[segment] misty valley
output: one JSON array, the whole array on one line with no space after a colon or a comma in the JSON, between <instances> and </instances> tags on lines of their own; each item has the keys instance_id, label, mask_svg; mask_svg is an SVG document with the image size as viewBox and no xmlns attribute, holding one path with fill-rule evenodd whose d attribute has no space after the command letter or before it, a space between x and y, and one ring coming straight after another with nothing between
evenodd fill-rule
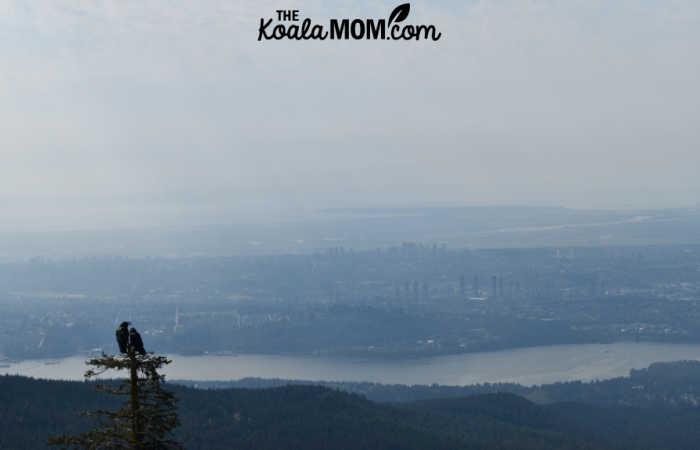
<instances>
[{"instance_id":1,"label":"misty valley","mask_svg":"<svg viewBox=\"0 0 700 450\"><path fill-rule=\"evenodd\" d=\"M0 450L68 449L73 450L699 450L700 444L700 127L700 1L308 1L51 1L1 0L0 15Z\"/></svg>"},{"instance_id":2,"label":"misty valley","mask_svg":"<svg viewBox=\"0 0 700 450\"><path fill-rule=\"evenodd\" d=\"M260 227L84 233L83 246L71 247L56 234L42 235L35 240L46 256L16 256L9 245L0 265L0 448L42 449L46 442L82 442L87 449L99 430L81 412L112 410L120 405L105 392L120 383L167 388L174 422L160 423L174 442L189 448L318 449L529 448L694 449L699 437L686 431L700 420L700 239L696 239L697 210L590 212L552 208L420 208L416 209L331 211L306 221L278 223ZM137 442L128 448L141 448L137 424L163 416L140 412L133 401L122 404L117 431L101 439ZM103 366L105 370L83 382L87 362ZM138 377L154 361L163 366L156 376ZM131 368L130 378L119 369Z\"/></svg>"}]
</instances>

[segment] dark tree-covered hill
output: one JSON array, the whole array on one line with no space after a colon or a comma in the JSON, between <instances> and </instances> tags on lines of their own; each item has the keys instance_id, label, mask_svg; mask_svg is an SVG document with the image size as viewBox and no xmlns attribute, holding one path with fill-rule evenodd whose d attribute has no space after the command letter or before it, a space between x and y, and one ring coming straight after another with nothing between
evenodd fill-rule
<instances>
[{"instance_id":1,"label":"dark tree-covered hill","mask_svg":"<svg viewBox=\"0 0 700 450\"><path fill-rule=\"evenodd\" d=\"M594 449L696 449L700 443L700 411L694 408L671 409L657 408L609 407L572 403L538 405L513 394L492 394L398 404L382 404L371 402L356 394L345 393L319 386L288 386L266 389L238 389L200 390L174 385L169 385L180 399L179 411L182 422L178 435L187 448L196 449L452 449ZM90 425L76 412L101 407L115 406L113 400L94 392L91 383L37 380L18 376L2 376L0 380L0 449L45 449L47 436L80 431Z\"/></svg>"}]
</instances>

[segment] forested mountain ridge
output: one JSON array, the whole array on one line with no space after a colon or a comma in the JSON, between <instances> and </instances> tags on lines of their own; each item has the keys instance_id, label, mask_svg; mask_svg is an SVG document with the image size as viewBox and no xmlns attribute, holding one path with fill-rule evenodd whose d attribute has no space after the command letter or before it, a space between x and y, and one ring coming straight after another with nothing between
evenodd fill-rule
<instances>
[{"instance_id":1,"label":"forested mountain ridge","mask_svg":"<svg viewBox=\"0 0 700 450\"><path fill-rule=\"evenodd\" d=\"M514 383L489 383L461 386L437 385L418 385L386 384L366 382L292 380L251 378L229 381L199 381L177 380L174 383L201 388L217 389L234 388L270 388L293 384L317 385L361 395L372 401L380 402L399 403L442 398L455 398L494 393L512 393L526 398L538 404L544 404L568 402L578 402L604 406L632 406L646 408L669 408L700 407L700 361L655 362L647 368L631 370L629 376L588 382L578 381L560 382L535 386L526 386Z\"/></svg>"},{"instance_id":2,"label":"forested mountain ridge","mask_svg":"<svg viewBox=\"0 0 700 450\"><path fill-rule=\"evenodd\" d=\"M700 412L695 408L657 408L605 407L575 403L540 405L512 394L477 395L465 398L440 399L401 404L377 404L355 394L345 393L319 386L287 386L268 389L240 389L200 390L174 385L169 386L180 399L179 411L182 422L178 435L186 448L289 449L426 449L492 448L507 449L584 449L588 448L633 449L694 449L700 441L700 432L694 424L700 423ZM37 380L18 376L2 376L0 380L0 449L27 449L44 448L48 436L79 431L89 426L85 419L77 416L78 411L113 406L114 400L93 392L91 383Z\"/></svg>"}]
</instances>

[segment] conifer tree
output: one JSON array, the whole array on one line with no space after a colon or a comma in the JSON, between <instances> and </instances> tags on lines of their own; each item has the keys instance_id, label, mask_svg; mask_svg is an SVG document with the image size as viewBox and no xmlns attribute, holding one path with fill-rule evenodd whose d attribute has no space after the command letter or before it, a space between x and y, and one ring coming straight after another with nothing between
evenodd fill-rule
<instances>
[{"instance_id":1,"label":"conifer tree","mask_svg":"<svg viewBox=\"0 0 700 450\"><path fill-rule=\"evenodd\" d=\"M97 418L100 426L77 436L57 436L49 439L49 444L69 448L96 449L132 449L136 450L157 449L179 449L183 447L174 439L173 430L180 424L176 407L177 399L172 393L164 389L162 385L166 378L157 371L172 361L151 353L139 354L134 347L129 347L128 353L115 356L102 353L102 357L91 359L86 362L91 368L86 371L85 376L86 380L92 380L109 370L127 370L130 376L119 383L112 381L97 382L95 390L127 398L118 410L93 410L81 414Z\"/></svg>"}]
</instances>

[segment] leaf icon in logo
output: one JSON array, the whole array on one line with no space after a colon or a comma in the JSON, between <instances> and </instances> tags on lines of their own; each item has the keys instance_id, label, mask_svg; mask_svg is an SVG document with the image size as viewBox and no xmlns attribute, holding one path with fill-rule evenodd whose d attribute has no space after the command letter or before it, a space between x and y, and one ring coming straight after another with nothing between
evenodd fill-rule
<instances>
[{"instance_id":1,"label":"leaf icon in logo","mask_svg":"<svg viewBox=\"0 0 700 450\"><path fill-rule=\"evenodd\" d=\"M388 23L391 24L394 22L398 23L404 21L408 17L410 10L410 3L405 3L396 7L391 13L389 17Z\"/></svg>"}]
</instances>

